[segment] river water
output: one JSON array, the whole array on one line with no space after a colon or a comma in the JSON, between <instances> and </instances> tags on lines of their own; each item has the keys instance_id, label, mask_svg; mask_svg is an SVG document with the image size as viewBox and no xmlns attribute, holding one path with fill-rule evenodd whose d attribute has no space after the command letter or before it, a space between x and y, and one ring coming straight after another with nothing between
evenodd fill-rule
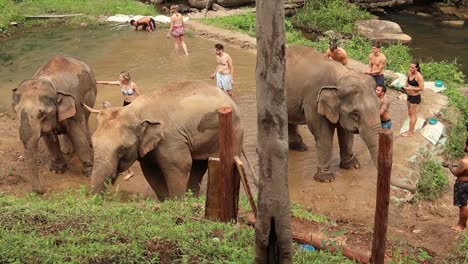
<instances>
[{"instance_id":1,"label":"river water","mask_svg":"<svg viewBox=\"0 0 468 264\"><path fill-rule=\"evenodd\" d=\"M412 42L410 45L410 51L414 58L419 59L424 62L432 60L436 61L440 61L444 60L449 61L457 60L465 76L465 80L468 80L468 27L460 28L453 28L442 25L433 18L420 17L415 15L396 13L391 13L378 16L382 19L393 21L400 25L404 33L412 36Z\"/></svg>"}]
</instances>

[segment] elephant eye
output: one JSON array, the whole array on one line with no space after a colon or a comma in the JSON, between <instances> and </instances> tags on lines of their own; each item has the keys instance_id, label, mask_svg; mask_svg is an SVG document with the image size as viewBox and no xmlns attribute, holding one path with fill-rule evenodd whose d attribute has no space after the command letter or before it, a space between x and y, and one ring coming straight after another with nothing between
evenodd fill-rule
<instances>
[{"instance_id":1,"label":"elephant eye","mask_svg":"<svg viewBox=\"0 0 468 264\"><path fill-rule=\"evenodd\" d=\"M119 154L124 154L126 152L127 148L124 146L120 146L120 147L118 151Z\"/></svg>"},{"instance_id":2,"label":"elephant eye","mask_svg":"<svg viewBox=\"0 0 468 264\"><path fill-rule=\"evenodd\" d=\"M40 109L37 116L39 117L37 118L41 120L45 118L47 114L44 110Z\"/></svg>"},{"instance_id":3,"label":"elephant eye","mask_svg":"<svg viewBox=\"0 0 468 264\"><path fill-rule=\"evenodd\" d=\"M356 121L359 121L360 119L360 117L358 113L356 112L352 112L351 114L351 118Z\"/></svg>"}]
</instances>

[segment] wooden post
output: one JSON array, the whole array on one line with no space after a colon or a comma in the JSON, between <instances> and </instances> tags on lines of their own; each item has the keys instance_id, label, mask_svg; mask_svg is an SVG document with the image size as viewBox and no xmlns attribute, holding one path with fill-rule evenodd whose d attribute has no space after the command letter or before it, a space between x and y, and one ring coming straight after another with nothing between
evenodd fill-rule
<instances>
[{"instance_id":1,"label":"wooden post","mask_svg":"<svg viewBox=\"0 0 468 264\"><path fill-rule=\"evenodd\" d=\"M237 179L237 185L233 174L234 156L232 142L232 109L229 107L223 107L218 109L219 127L219 154L221 165L220 175L221 181L219 194L221 209L221 215L220 220L227 222L237 219L237 204L234 199L235 195L234 191L234 187L239 185L239 179Z\"/></svg>"},{"instance_id":2,"label":"wooden post","mask_svg":"<svg viewBox=\"0 0 468 264\"><path fill-rule=\"evenodd\" d=\"M208 176L206 196L205 211L205 218L210 220L217 221L221 218L221 212L220 197L219 199L220 193L219 194L220 186L220 176L219 178L221 165L219 158L214 158L210 157L208 161Z\"/></svg>"},{"instance_id":3,"label":"wooden post","mask_svg":"<svg viewBox=\"0 0 468 264\"><path fill-rule=\"evenodd\" d=\"M239 157L235 156L234 158L237 169L236 171L239 175L243 185L247 197L253 213L256 218L257 216L257 210L249 184L246 176L244 167L243 163Z\"/></svg>"},{"instance_id":4,"label":"wooden post","mask_svg":"<svg viewBox=\"0 0 468 264\"><path fill-rule=\"evenodd\" d=\"M383 129L379 134L378 170L378 172L376 202L374 229L370 262L374 264L383 264L385 259L386 237L388 221L388 216L390 196L390 181L392 164L393 152L392 146L393 144L393 132L388 129Z\"/></svg>"}]
</instances>

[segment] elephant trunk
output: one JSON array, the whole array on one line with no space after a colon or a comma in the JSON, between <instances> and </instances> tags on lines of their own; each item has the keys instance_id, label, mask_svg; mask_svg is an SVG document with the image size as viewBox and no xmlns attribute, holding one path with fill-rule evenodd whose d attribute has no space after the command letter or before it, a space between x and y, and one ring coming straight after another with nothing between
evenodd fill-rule
<instances>
[{"instance_id":1,"label":"elephant trunk","mask_svg":"<svg viewBox=\"0 0 468 264\"><path fill-rule=\"evenodd\" d=\"M378 167L379 136L379 133L381 130L380 122L375 125L372 125L360 132L361 137L366 144L368 148L375 165L377 169ZM416 187L404 182L400 179L391 176L391 185L395 187L407 190L411 192L411 193L415 193Z\"/></svg>"},{"instance_id":2,"label":"elephant trunk","mask_svg":"<svg viewBox=\"0 0 468 264\"><path fill-rule=\"evenodd\" d=\"M100 194L104 192L108 183L112 183L116 178L117 161L111 161L104 158L108 155L102 155L98 150L95 154L94 163L91 178L91 187L90 194Z\"/></svg>"},{"instance_id":3,"label":"elephant trunk","mask_svg":"<svg viewBox=\"0 0 468 264\"><path fill-rule=\"evenodd\" d=\"M32 186L32 191L39 194L43 194L45 190L43 185L40 179L38 171L38 142L41 136L41 128L39 125L35 125L29 118L27 112L23 109L21 112L19 119L20 119L20 125L19 130L20 138L24 145L25 150L24 155L29 176Z\"/></svg>"}]
</instances>

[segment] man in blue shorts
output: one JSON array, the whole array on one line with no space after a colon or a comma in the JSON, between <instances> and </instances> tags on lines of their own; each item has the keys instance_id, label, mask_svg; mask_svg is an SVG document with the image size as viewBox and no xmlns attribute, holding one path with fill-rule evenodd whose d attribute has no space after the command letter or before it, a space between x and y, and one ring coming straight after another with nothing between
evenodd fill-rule
<instances>
[{"instance_id":1,"label":"man in blue shorts","mask_svg":"<svg viewBox=\"0 0 468 264\"><path fill-rule=\"evenodd\" d=\"M374 79L376 83L376 87L383 87L384 85L384 71L386 63L386 58L384 54L380 52L380 48L381 46L379 42L375 42L372 46L372 52L369 56L369 69L363 73L371 75Z\"/></svg>"},{"instance_id":2,"label":"man in blue shorts","mask_svg":"<svg viewBox=\"0 0 468 264\"><path fill-rule=\"evenodd\" d=\"M224 52L224 48L222 44L219 43L215 45L216 55L217 66L215 72L209 77L213 80L216 76L216 83L217 87L225 91L232 97L233 95L232 90L232 86L234 82L233 78L234 70L233 64L230 55Z\"/></svg>"}]
</instances>

